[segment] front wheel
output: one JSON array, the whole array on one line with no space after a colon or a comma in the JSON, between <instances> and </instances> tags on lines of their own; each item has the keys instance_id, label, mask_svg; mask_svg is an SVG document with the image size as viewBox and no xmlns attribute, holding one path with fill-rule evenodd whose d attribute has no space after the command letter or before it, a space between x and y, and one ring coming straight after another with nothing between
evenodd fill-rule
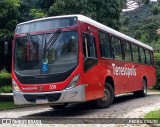
<instances>
[{"instance_id":1,"label":"front wheel","mask_svg":"<svg viewBox=\"0 0 160 127\"><path fill-rule=\"evenodd\" d=\"M113 103L114 99L114 92L113 88L110 83L106 83L104 90L104 97L100 99L96 100L95 101L96 106L99 108L107 108Z\"/></svg>"},{"instance_id":2,"label":"front wheel","mask_svg":"<svg viewBox=\"0 0 160 127\"><path fill-rule=\"evenodd\" d=\"M136 97L145 97L147 94L147 83L145 79L143 79L142 84L142 88L143 86L142 90L133 92Z\"/></svg>"}]
</instances>

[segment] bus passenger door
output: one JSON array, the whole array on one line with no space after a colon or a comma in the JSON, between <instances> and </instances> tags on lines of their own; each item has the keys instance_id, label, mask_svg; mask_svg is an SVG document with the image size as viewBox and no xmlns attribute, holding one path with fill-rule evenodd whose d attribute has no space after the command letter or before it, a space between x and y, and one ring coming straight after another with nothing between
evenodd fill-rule
<instances>
[{"instance_id":1,"label":"bus passenger door","mask_svg":"<svg viewBox=\"0 0 160 127\"><path fill-rule=\"evenodd\" d=\"M95 28L84 23L82 29L83 45L84 63L84 80L82 80L87 84L86 89L86 100L91 100L99 98L103 97L102 96L102 85L100 85L100 80L99 75L100 71L98 67L97 47L97 32L96 28Z\"/></svg>"}]
</instances>

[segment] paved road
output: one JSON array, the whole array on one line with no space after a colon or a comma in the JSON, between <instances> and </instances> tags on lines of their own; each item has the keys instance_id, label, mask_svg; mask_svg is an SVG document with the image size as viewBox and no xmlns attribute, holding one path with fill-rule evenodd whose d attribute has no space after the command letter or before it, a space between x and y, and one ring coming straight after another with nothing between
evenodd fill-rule
<instances>
[{"instance_id":1,"label":"paved road","mask_svg":"<svg viewBox=\"0 0 160 127\"><path fill-rule=\"evenodd\" d=\"M75 121L79 119L73 119L76 118L85 118L83 119L90 118L143 118L144 114L151 111L156 109L160 109L160 92L149 92L147 97L141 98L136 98L131 94L130 94L123 96L116 97L114 104L109 108L103 109L97 109L90 103L69 105L65 110L54 110L51 108L47 106L37 106L24 108L8 110L4 111L0 111L0 118L8 118L12 117L13 118L39 118L43 119L46 123L51 123L52 121L55 118L71 118L71 120ZM150 127L150 125L143 124L143 127ZM114 125L112 126L116 126L120 127L124 125ZM47 119L45 118L50 118L48 117L52 117L53 119ZM136 126L142 126L142 123L141 125L137 124ZM110 127L112 125L106 125ZM64 125L62 126L66 126L68 125ZM128 126L130 125L125 125Z\"/></svg>"}]
</instances>

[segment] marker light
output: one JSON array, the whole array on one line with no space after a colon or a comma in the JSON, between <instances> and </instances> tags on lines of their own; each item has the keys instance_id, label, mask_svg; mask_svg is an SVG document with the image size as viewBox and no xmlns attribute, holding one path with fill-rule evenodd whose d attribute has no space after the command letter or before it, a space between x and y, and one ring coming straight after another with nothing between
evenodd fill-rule
<instances>
[{"instance_id":1,"label":"marker light","mask_svg":"<svg viewBox=\"0 0 160 127\"><path fill-rule=\"evenodd\" d=\"M71 81L66 88L66 89L70 89L76 86L77 83L80 77L80 74L79 74L75 76Z\"/></svg>"},{"instance_id":2,"label":"marker light","mask_svg":"<svg viewBox=\"0 0 160 127\"><path fill-rule=\"evenodd\" d=\"M20 88L19 87L15 81L13 79L12 81L13 89L17 92L21 92Z\"/></svg>"}]
</instances>

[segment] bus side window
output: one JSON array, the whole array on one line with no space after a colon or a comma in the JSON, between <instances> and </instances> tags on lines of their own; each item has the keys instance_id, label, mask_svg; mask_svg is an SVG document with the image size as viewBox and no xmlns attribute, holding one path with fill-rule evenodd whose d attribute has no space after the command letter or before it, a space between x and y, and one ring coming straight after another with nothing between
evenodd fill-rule
<instances>
[{"instance_id":1,"label":"bus side window","mask_svg":"<svg viewBox=\"0 0 160 127\"><path fill-rule=\"evenodd\" d=\"M139 47L139 55L140 53L139 57L140 55L140 60L142 61L139 61L143 64L145 64L145 53L143 48L141 47Z\"/></svg>"},{"instance_id":2,"label":"bus side window","mask_svg":"<svg viewBox=\"0 0 160 127\"><path fill-rule=\"evenodd\" d=\"M149 50L146 50L146 63L150 65L152 64L150 52Z\"/></svg>"},{"instance_id":3,"label":"bus side window","mask_svg":"<svg viewBox=\"0 0 160 127\"><path fill-rule=\"evenodd\" d=\"M84 57L86 58L90 57L93 58L97 58L96 48L95 41L95 37L94 36L87 33L83 33L83 49Z\"/></svg>"},{"instance_id":4,"label":"bus side window","mask_svg":"<svg viewBox=\"0 0 160 127\"><path fill-rule=\"evenodd\" d=\"M122 48L120 39L116 38L117 37L112 37L112 43L111 41L112 47L113 58L114 58L118 60L122 60L123 59L122 56L122 49L120 48Z\"/></svg>"},{"instance_id":5,"label":"bus side window","mask_svg":"<svg viewBox=\"0 0 160 127\"><path fill-rule=\"evenodd\" d=\"M132 43L132 48L133 60L134 62L139 63L139 57L138 50L138 46L133 44Z\"/></svg>"},{"instance_id":6,"label":"bus side window","mask_svg":"<svg viewBox=\"0 0 160 127\"><path fill-rule=\"evenodd\" d=\"M124 52L125 61L131 62L132 61L131 48L131 44L129 42L125 41L124 42L123 47L124 45L124 50L125 54Z\"/></svg>"},{"instance_id":7,"label":"bus side window","mask_svg":"<svg viewBox=\"0 0 160 127\"><path fill-rule=\"evenodd\" d=\"M110 44L110 40L109 35L104 32L100 31L99 32L99 43L100 49L101 57L106 58L111 58Z\"/></svg>"}]
</instances>

